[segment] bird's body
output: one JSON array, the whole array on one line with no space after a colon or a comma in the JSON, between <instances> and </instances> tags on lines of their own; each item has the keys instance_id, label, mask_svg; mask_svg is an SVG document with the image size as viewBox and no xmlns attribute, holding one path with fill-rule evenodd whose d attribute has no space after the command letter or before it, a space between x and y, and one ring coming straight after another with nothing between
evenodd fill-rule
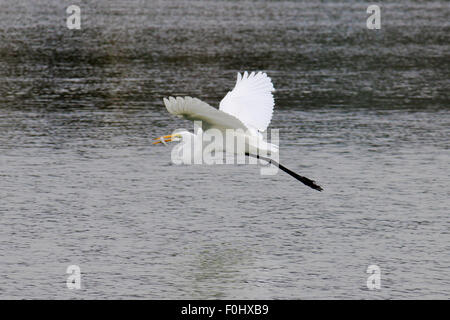
<instances>
[{"instance_id":1,"label":"bird's body","mask_svg":"<svg viewBox=\"0 0 450 320\"><path fill-rule=\"evenodd\" d=\"M157 138L156 143L172 141L182 141L192 143L209 136L221 136L223 141L207 151L212 152L222 151L234 154L239 153L265 160L281 169L310 187L320 191L323 189L309 179L298 175L265 155L272 155L278 153L278 146L264 140L262 132L266 131L272 117L274 105L274 100L272 94L274 90L271 80L264 72L250 73L244 72L244 75L238 74L236 84L233 90L227 93L220 103L219 110L196 98L182 97L163 99L165 106L170 113L184 119L190 120L200 123L195 134L188 131L180 131L174 134ZM226 139L240 139L244 142L239 151L234 148L229 148ZM178 148L184 146L180 144Z\"/></svg>"}]
</instances>

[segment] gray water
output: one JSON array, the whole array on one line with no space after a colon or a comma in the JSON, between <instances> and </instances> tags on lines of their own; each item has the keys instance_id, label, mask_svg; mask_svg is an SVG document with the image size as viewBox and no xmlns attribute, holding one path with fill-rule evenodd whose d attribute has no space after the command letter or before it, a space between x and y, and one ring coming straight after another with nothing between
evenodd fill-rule
<instances>
[{"instance_id":1,"label":"gray water","mask_svg":"<svg viewBox=\"0 0 450 320\"><path fill-rule=\"evenodd\" d=\"M359 1L284 2L254 1L32 1L0 0L0 298L89 299L216 299L425 299L450 297L449 175L450 99L450 6L448 1L381 1L381 30L366 29L367 3ZM276 176L261 176L257 165L178 166L170 164L170 148L151 145L152 139L181 127L192 129L192 124L167 114L161 98L171 95L193 95L215 106L233 85L238 71L265 70L275 85L276 110L270 127L280 129L280 161L293 170L316 180L325 190L321 193L306 187L280 171ZM81 5L82 30L67 29L65 8L70 4ZM81 267L81 290L68 290L66 268L74 264ZM381 268L381 289L368 290L366 268L373 263Z\"/></svg>"}]
</instances>

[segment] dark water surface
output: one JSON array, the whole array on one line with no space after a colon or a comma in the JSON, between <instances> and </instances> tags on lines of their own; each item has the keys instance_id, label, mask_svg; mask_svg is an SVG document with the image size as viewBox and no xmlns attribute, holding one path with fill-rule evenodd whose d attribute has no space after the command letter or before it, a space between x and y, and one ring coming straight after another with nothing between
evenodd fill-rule
<instances>
[{"instance_id":1,"label":"dark water surface","mask_svg":"<svg viewBox=\"0 0 450 320\"><path fill-rule=\"evenodd\" d=\"M367 3L359 1L274 1L26 1L0 0L0 298L210 298L313 299L450 298L449 146L450 128L450 6L448 1L381 1L381 30L366 29ZM151 146L151 139L180 127L192 128L191 123L173 118L162 105L162 96L191 94L215 106L233 85L237 71L264 70L274 79L276 107L271 127L280 129L280 160L293 169L318 181L326 190L321 193L307 188L285 175L261 176L257 166L171 166L169 148ZM67 5L79 4L82 11L82 30L69 30L65 25ZM82 290L66 289L66 267L72 264L81 266ZM381 267L381 290L368 291L366 268L373 263Z\"/></svg>"}]
</instances>

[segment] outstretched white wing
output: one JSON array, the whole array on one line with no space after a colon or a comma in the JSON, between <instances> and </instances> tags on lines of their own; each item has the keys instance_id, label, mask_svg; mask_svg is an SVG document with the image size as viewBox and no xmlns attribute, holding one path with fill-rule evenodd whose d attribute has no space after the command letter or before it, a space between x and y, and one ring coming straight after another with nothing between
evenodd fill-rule
<instances>
[{"instance_id":1,"label":"outstretched white wing","mask_svg":"<svg viewBox=\"0 0 450 320\"><path fill-rule=\"evenodd\" d=\"M242 77L240 73L237 74L237 80L234 89L226 94L220 103L219 110L227 113L241 120L247 127L259 130L261 132L266 130L272 118L274 103L272 92L274 88L270 78L264 73L260 72L256 73L252 72L250 75L245 71Z\"/></svg>"},{"instance_id":2,"label":"outstretched white wing","mask_svg":"<svg viewBox=\"0 0 450 320\"><path fill-rule=\"evenodd\" d=\"M164 98L163 101L169 113L188 120L195 121L202 121L202 129L205 130L212 128L216 128L220 130L233 129L239 129L248 130L240 120L229 114L221 111L196 98L186 97L176 97L178 98L169 97L168 99Z\"/></svg>"}]
</instances>

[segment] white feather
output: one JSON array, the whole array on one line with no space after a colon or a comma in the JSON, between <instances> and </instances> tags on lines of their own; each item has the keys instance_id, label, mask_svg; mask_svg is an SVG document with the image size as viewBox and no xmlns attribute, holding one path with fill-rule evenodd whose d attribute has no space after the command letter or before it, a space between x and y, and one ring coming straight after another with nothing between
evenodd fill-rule
<instances>
[{"instance_id":1,"label":"white feather","mask_svg":"<svg viewBox=\"0 0 450 320\"><path fill-rule=\"evenodd\" d=\"M237 118L229 114L219 110L196 98L186 97L176 97L178 98L169 97L168 99L164 98L163 101L169 113L188 120L195 121L202 121L202 129L206 131L211 128L216 128L221 130L232 129L240 129L247 130L244 124Z\"/></svg>"},{"instance_id":2,"label":"white feather","mask_svg":"<svg viewBox=\"0 0 450 320\"><path fill-rule=\"evenodd\" d=\"M253 72L249 74L245 71L242 77L240 73L237 74L237 80L234 89L226 94L220 103L219 110L229 114L237 118L250 129L255 129L261 132L265 131L270 123L272 117L274 105L274 99L272 94L274 88L270 78L266 73L259 72L257 73Z\"/></svg>"}]
</instances>

